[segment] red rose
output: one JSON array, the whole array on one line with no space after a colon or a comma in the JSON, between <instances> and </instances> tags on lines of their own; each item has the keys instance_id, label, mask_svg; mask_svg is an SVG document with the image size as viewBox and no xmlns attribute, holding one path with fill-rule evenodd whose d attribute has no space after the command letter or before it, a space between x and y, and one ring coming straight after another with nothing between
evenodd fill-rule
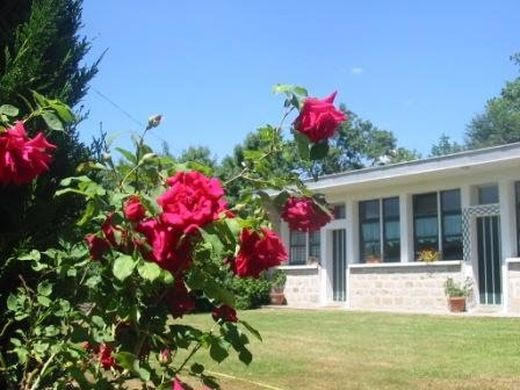
<instances>
[{"instance_id":1,"label":"red rose","mask_svg":"<svg viewBox=\"0 0 520 390\"><path fill-rule=\"evenodd\" d=\"M82 346L87 352L92 353L98 354L99 352L99 345L90 343L91 342L85 341L87 342L82 343Z\"/></svg>"},{"instance_id":2,"label":"red rose","mask_svg":"<svg viewBox=\"0 0 520 390\"><path fill-rule=\"evenodd\" d=\"M182 230L183 232L188 233L219 218L219 213L225 210L227 205L223 198L224 194L221 184L218 179L213 178L209 178L198 172L193 171L191 172L180 172L167 180L167 184L170 186L157 200L163 211L161 217L163 221L176 229Z\"/></svg>"},{"instance_id":3,"label":"red rose","mask_svg":"<svg viewBox=\"0 0 520 390\"><path fill-rule=\"evenodd\" d=\"M179 379L180 378L175 377L175 378L172 382L172 390L192 390L192 387L186 384Z\"/></svg>"},{"instance_id":4,"label":"red rose","mask_svg":"<svg viewBox=\"0 0 520 390\"><path fill-rule=\"evenodd\" d=\"M113 220L114 218L114 213L109 213L102 225L101 228L106 239L110 245L119 251L128 254L133 252L135 248L135 244L129 237L128 231L123 228L119 225L115 225Z\"/></svg>"},{"instance_id":5,"label":"red rose","mask_svg":"<svg viewBox=\"0 0 520 390\"><path fill-rule=\"evenodd\" d=\"M317 230L331 221L331 216L318 207L310 197L290 197L285 204L282 211L281 216L289 225L290 229L308 232Z\"/></svg>"},{"instance_id":6,"label":"red rose","mask_svg":"<svg viewBox=\"0 0 520 390\"><path fill-rule=\"evenodd\" d=\"M294 122L295 129L308 137L311 142L316 143L329 138L333 136L336 130L343 121L347 120L347 116L342 112L335 108L333 104L336 95L336 91L328 97L322 100L315 98L309 98L305 99L299 115Z\"/></svg>"},{"instance_id":7,"label":"red rose","mask_svg":"<svg viewBox=\"0 0 520 390\"><path fill-rule=\"evenodd\" d=\"M150 218L140 222L135 229L144 235L151 248L150 252L143 254L147 259L154 261L163 268L168 270L174 274L185 269L190 263L192 246L190 240L182 235L182 231L177 231L170 226L155 218Z\"/></svg>"},{"instance_id":8,"label":"red rose","mask_svg":"<svg viewBox=\"0 0 520 390\"><path fill-rule=\"evenodd\" d=\"M135 195L132 195L125 201L123 209L124 214L127 219L133 222L137 222L141 220L145 217L146 211L144 207L141 202L139 197Z\"/></svg>"},{"instance_id":9,"label":"red rose","mask_svg":"<svg viewBox=\"0 0 520 390\"><path fill-rule=\"evenodd\" d=\"M192 311L195 309L195 301L192 295L188 291L184 282L182 279L176 279L173 287L165 297L165 301L169 308L173 318L181 318L183 315Z\"/></svg>"},{"instance_id":10,"label":"red rose","mask_svg":"<svg viewBox=\"0 0 520 390\"><path fill-rule=\"evenodd\" d=\"M116 362L115 359L112 354L112 348L106 344L102 344L99 349L99 359L100 363L104 369L109 369L116 366Z\"/></svg>"},{"instance_id":11,"label":"red rose","mask_svg":"<svg viewBox=\"0 0 520 390\"><path fill-rule=\"evenodd\" d=\"M282 242L276 233L266 228L262 228L260 232L254 231L250 229L246 229L242 230L240 240L240 248L235 260L231 264L232 269L239 277L259 277L260 273L271 267L279 265L288 259L286 250Z\"/></svg>"},{"instance_id":12,"label":"red rose","mask_svg":"<svg viewBox=\"0 0 520 390\"><path fill-rule=\"evenodd\" d=\"M215 321L222 320L226 322L238 322L238 319L237 314L235 309L225 304L224 304L219 307L214 309L212 312L212 316Z\"/></svg>"},{"instance_id":13,"label":"red rose","mask_svg":"<svg viewBox=\"0 0 520 390\"><path fill-rule=\"evenodd\" d=\"M107 240L101 238L94 234L88 234L84 237L87 244L91 258L94 260L99 260L110 250L110 246Z\"/></svg>"},{"instance_id":14,"label":"red rose","mask_svg":"<svg viewBox=\"0 0 520 390\"><path fill-rule=\"evenodd\" d=\"M0 183L5 184L14 183L19 185L30 182L36 177L49 169L51 158L50 152L57 147L49 143L43 134L39 133L32 139L28 138L24 126L23 122L17 122L14 127L9 128L4 132L0 133Z\"/></svg>"}]
</instances>

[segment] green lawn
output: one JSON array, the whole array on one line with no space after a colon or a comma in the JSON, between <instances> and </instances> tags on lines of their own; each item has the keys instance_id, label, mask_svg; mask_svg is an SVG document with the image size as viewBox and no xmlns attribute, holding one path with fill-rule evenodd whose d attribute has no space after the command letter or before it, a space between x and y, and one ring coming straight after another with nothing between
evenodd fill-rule
<instances>
[{"instance_id":1,"label":"green lawn","mask_svg":"<svg viewBox=\"0 0 520 390\"><path fill-rule=\"evenodd\" d=\"M251 383L262 383L279 389L401 389L405 388L461 389L475 389L520 388L520 319L411 315L279 309L240 312L240 317L252 324L260 330L264 339L262 343L251 337L254 362L247 368L235 356L218 365L204 359L205 354L202 350L197 357L213 372L239 378L244 380L226 379L221 380L224 389L243 390L269 388ZM211 325L210 315L190 315L187 320L202 325Z\"/></svg>"}]
</instances>

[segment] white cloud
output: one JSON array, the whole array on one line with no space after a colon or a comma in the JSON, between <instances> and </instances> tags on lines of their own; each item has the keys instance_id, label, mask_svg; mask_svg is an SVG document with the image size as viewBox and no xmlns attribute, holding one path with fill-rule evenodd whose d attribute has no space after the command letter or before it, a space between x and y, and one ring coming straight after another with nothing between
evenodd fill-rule
<instances>
[{"instance_id":1,"label":"white cloud","mask_svg":"<svg viewBox=\"0 0 520 390\"><path fill-rule=\"evenodd\" d=\"M363 67L359 67L359 66L357 67L353 67L350 69L350 73L353 75L357 75L361 74L365 72L365 69Z\"/></svg>"}]
</instances>

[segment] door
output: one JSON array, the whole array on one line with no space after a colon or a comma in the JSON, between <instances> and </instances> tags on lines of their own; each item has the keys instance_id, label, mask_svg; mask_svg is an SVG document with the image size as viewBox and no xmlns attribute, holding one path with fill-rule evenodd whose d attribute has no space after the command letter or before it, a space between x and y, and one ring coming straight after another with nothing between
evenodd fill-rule
<instances>
[{"instance_id":1,"label":"door","mask_svg":"<svg viewBox=\"0 0 520 390\"><path fill-rule=\"evenodd\" d=\"M333 301L346 301L346 229L336 229L332 231L332 237L333 249L332 253L333 267L333 287Z\"/></svg>"},{"instance_id":2,"label":"door","mask_svg":"<svg viewBox=\"0 0 520 390\"><path fill-rule=\"evenodd\" d=\"M500 220L498 215L491 216L476 217L477 231L478 261L478 287L480 302L482 304L501 304L502 300L501 263L500 226Z\"/></svg>"}]
</instances>

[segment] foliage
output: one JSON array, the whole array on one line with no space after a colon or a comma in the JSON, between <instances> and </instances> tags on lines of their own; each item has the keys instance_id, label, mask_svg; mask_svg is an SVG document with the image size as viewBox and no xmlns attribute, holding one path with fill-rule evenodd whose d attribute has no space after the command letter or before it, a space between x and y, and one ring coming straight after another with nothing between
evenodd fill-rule
<instances>
[{"instance_id":1,"label":"foliage","mask_svg":"<svg viewBox=\"0 0 520 390\"><path fill-rule=\"evenodd\" d=\"M284 270L280 269L276 269L271 275L270 279L273 291L283 291L287 278L286 272Z\"/></svg>"},{"instance_id":2,"label":"foliage","mask_svg":"<svg viewBox=\"0 0 520 390\"><path fill-rule=\"evenodd\" d=\"M501 91L500 95L489 100L486 105L483 113L476 116L470 123L467 128L466 134L467 138L466 142L469 148L476 148L511 143L520 141L520 76L515 79L508 81ZM520 67L520 56L517 54L511 58L516 65Z\"/></svg>"},{"instance_id":3,"label":"foliage","mask_svg":"<svg viewBox=\"0 0 520 390\"><path fill-rule=\"evenodd\" d=\"M464 147L455 141L452 141L448 135L442 134L437 143L432 146L430 154L431 157L434 157L446 155L460 152L464 150Z\"/></svg>"},{"instance_id":4,"label":"foliage","mask_svg":"<svg viewBox=\"0 0 520 390\"><path fill-rule=\"evenodd\" d=\"M63 178L74 174L79 163L89 158L89 151L78 139L75 123L83 117L79 111L75 117L61 102L72 107L76 106L85 95L88 83L97 72L97 62L90 66L85 66L83 60L89 49L89 43L80 34L81 0L38 0L18 1L8 0L0 2L0 105L8 104L17 107L17 118L32 118L25 123L30 135L49 128L56 130L49 135L50 142L58 147L54 156L50 171L30 185L20 187L6 186L0 192L0 263L4 265L0 277L4 293L11 291L17 280L16 275L21 272L28 272L19 263L10 262L11 268L5 267L8 258L14 255L17 250L33 247L43 248L57 243L59 232L71 232L78 212L82 206L80 197L54 198L54 193ZM54 105L55 111L44 110L46 105ZM5 308L5 297L0 297L0 307ZM58 117L65 120L62 125Z\"/></svg>"},{"instance_id":5,"label":"foliage","mask_svg":"<svg viewBox=\"0 0 520 390\"><path fill-rule=\"evenodd\" d=\"M266 126L260 133L266 149L256 152L245 152L243 169L223 184L210 176L211 168L196 162L179 163L167 156L157 155L145 142L146 135L160 123L157 116L134 140L135 151L116 148L121 163L111 154L105 156L102 162L86 162L79 167L80 174L61 181L56 197L81 197L85 204L74 229L54 247L19 251L9 260L34 270L31 283L21 274L20 285L7 301L7 310L1 338L10 348L2 350L0 362L7 388L36 389L67 389L73 383L81 388L123 388L128 380L136 380L146 389L151 382L157 390L170 388L178 376L193 376L212 389L220 387L202 364L191 362L198 350L206 350L213 361L222 362L234 351L246 366L251 362L250 337L262 338L253 327L236 316L237 294L220 280L225 272L245 277L252 276L288 258L278 236L270 230L269 211L281 208L288 196L311 196L297 176L288 175L274 176L269 171L269 161L278 157L288 145L281 136L284 119L278 127ZM177 319L194 309L194 295L206 298L212 304L214 324L209 330L181 324ZM301 98L298 87L287 87L284 120L299 109ZM235 181L245 181L249 185L239 194L233 207L227 207L222 191ZM253 286L244 281L253 305L270 286L269 281ZM280 193L272 198L266 193L267 188L276 190Z\"/></svg>"},{"instance_id":6,"label":"foliage","mask_svg":"<svg viewBox=\"0 0 520 390\"><path fill-rule=\"evenodd\" d=\"M305 178L317 178L323 175L358 169L374 165L394 163L418 159L422 157L415 151L397 146L397 140L391 131L378 129L371 121L361 119L354 113L341 106L341 109L350 119L342 123L338 129L336 135L329 139L327 155L317 161L302 157L301 153L294 153L302 143L305 151L305 139L298 137L288 141L287 148L279 155L265 163L268 170L273 175L295 175ZM232 154L224 158L218 170L219 174L224 180L237 174L242 169L245 162L245 154L258 152L266 149L270 142L262 134L265 130L261 128L255 132L249 133L243 143L236 146ZM233 199L247 183L236 181L229 191Z\"/></svg>"},{"instance_id":7,"label":"foliage","mask_svg":"<svg viewBox=\"0 0 520 390\"><path fill-rule=\"evenodd\" d=\"M182 152L180 156L176 160L181 163L195 162L201 164L214 170L217 166L217 159L212 155L210 149L207 147L201 146L193 147L195 146L190 146Z\"/></svg>"},{"instance_id":8,"label":"foliage","mask_svg":"<svg viewBox=\"0 0 520 390\"><path fill-rule=\"evenodd\" d=\"M431 249L422 249L418 254L418 261L421 261L427 263L435 262L439 260L440 254L437 250Z\"/></svg>"},{"instance_id":9,"label":"foliage","mask_svg":"<svg viewBox=\"0 0 520 390\"><path fill-rule=\"evenodd\" d=\"M236 278L232 278L230 281L230 289L236 297L236 308L241 310L254 309L269 303L269 294L271 290L272 283L271 283L264 274L259 279L247 278L242 279Z\"/></svg>"},{"instance_id":10,"label":"foliage","mask_svg":"<svg viewBox=\"0 0 520 390\"><path fill-rule=\"evenodd\" d=\"M466 278L463 283L457 283L450 277L448 277L444 284L445 294L449 297L468 297L472 290L472 282L470 278Z\"/></svg>"}]
</instances>

